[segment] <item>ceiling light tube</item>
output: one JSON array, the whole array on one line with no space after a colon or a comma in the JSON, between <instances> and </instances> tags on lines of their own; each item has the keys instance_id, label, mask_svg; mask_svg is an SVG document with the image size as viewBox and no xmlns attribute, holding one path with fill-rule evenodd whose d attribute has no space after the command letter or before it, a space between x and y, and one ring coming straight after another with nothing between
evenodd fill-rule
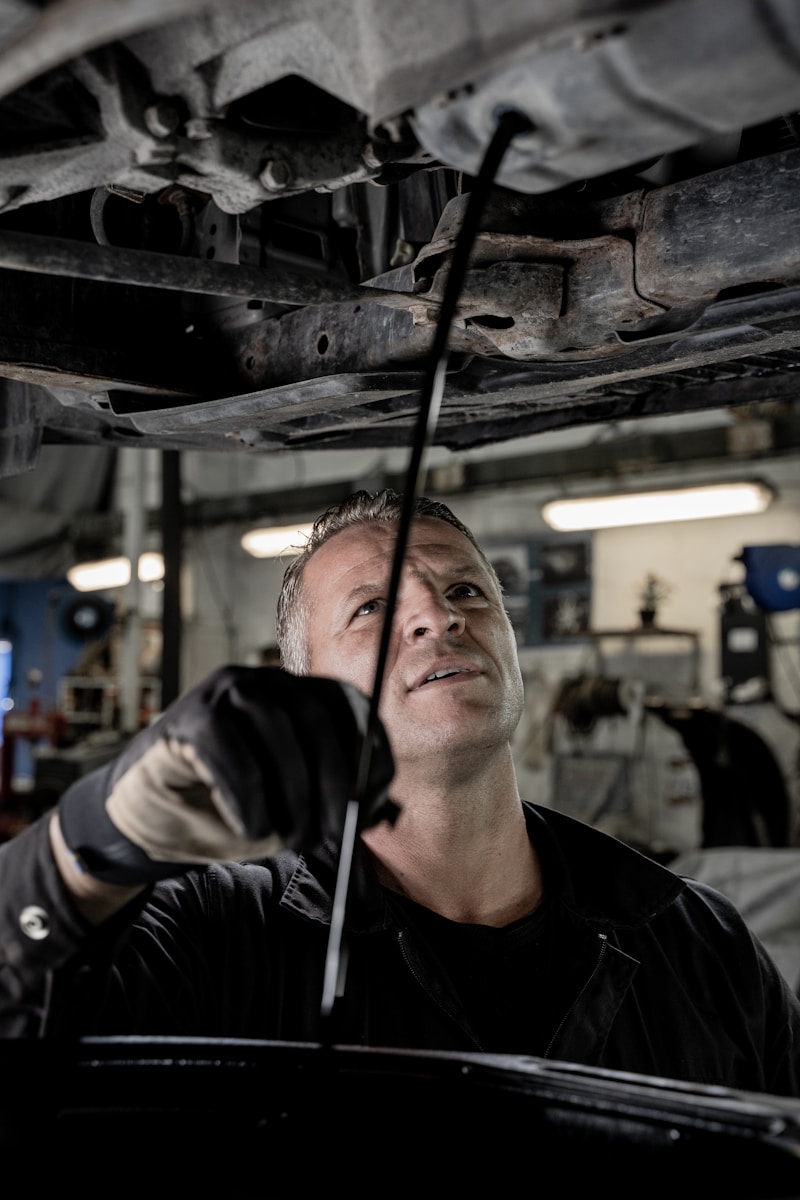
<instances>
[{"instance_id":1,"label":"ceiling light tube","mask_svg":"<svg viewBox=\"0 0 800 1200\"><path fill-rule=\"evenodd\" d=\"M156 582L164 579L165 569L164 558L161 553L149 551L141 554L138 561L138 577L141 582Z\"/></svg>"},{"instance_id":2,"label":"ceiling light tube","mask_svg":"<svg viewBox=\"0 0 800 1200\"><path fill-rule=\"evenodd\" d=\"M561 532L661 523L760 513L768 507L774 497L772 488L760 481L738 482L724 483L657 491L562 499L548 502L542 507L542 514L549 527Z\"/></svg>"},{"instance_id":3,"label":"ceiling light tube","mask_svg":"<svg viewBox=\"0 0 800 1200\"><path fill-rule=\"evenodd\" d=\"M257 558L274 558L286 555L294 557L301 552L313 528L312 522L305 524L263 528L250 530L241 537L241 545L246 552Z\"/></svg>"},{"instance_id":4,"label":"ceiling light tube","mask_svg":"<svg viewBox=\"0 0 800 1200\"><path fill-rule=\"evenodd\" d=\"M67 579L75 590L85 592L100 591L127 586L131 576L129 559L123 556L78 564L67 571ZM164 577L164 556L156 552L146 552L140 556L138 564L138 577L141 582L154 582Z\"/></svg>"}]
</instances>

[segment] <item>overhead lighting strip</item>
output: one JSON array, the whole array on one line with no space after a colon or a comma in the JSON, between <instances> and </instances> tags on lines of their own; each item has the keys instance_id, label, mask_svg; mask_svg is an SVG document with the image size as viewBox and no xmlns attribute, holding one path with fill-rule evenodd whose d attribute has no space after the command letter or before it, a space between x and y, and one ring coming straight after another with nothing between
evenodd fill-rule
<instances>
[{"instance_id":1,"label":"overhead lighting strip","mask_svg":"<svg viewBox=\"0 0 800 1200\"><path fill-rule=\"evenodd\" d=\"M543 518L552 529L563 532L675 522L761 513L774 499L774 490L760 481L737 481L710 485L646 492L566 498L550 501L542 507Z\"/></svg>"}]
</instances>

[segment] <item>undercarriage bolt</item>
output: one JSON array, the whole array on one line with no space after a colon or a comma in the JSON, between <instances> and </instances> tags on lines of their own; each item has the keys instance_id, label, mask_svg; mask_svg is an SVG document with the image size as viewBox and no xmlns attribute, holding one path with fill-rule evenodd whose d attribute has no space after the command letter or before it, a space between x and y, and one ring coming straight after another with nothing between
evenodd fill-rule
<instances>
[{"instance_id":1,"label":"undercarriage bolt","mask_svg":"<svg viewBox=\"0 0 800 1200\"><path fill-rule=\"evenodd\" d=\"M384 165L384 161L379 155L373 142L367 142L362 152L362 159L367 167L371 169L378 169Z\"/></svg>"},{"instance_id":2,"label":"undercarriage bolt","mask_svg":"<svg viewBox=\"0 0 800 1200\"><path fill-rule=\"evenodd\" d=\"M161 101L147 107L144 112L144 120L146 128L155 138L166 138L176 131L180 122L180 115L174 106L164 101Z\"/></svg>"},{"instance_id":3,"label":"undercarriage bolt","mask_svg":"<svg viewBox=\"0 0 800 1200\"><path fill-rule=\"evenodd\" d=\"M190 118L186 123L185 128L185 132L187 137L192 140L204 140L213 137L213 131L211 122L205 118Z\"/></svg>"},{"instance_id":4,"label":"undercarriage bolt","mask_svg":"<svg viewBox=\"0 0 800 1200\"><path fill-rule=\"evenodd\" d=\"M413 262L416 256L415 246L402 238L398 238L395 244L394 250L390 259L390 266L394 269L403 266L408 265Z\"/></svg>"},{"instance_id":5,"label":"undercarriage bolt","mask_svg":"<svg viewBox=\"0 0 800 1200\"><path fill-rule=\"evenodd\" d=\"M270 191L281 191L287 188L291 180L291 169L288 163L282 160L268 160L259 176L259 181L264 188Z\"/></svg>"}]
</instances>

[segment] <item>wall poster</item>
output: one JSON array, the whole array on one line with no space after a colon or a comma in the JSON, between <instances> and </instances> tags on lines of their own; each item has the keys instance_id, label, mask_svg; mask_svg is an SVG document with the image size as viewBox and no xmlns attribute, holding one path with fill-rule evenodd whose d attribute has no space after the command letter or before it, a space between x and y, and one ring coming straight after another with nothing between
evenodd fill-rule
<instances>
[{"instance_id":1,"label":"wall poster","mask_svg":"<svg viewBox=\"0 0 800 1200\"><path fill-rule=\"evenodd\" d=\"M591 613L591 533L545 535L532 538L484 539L484 548L503 586L506 605L516 632L518 644L524 646L555 644L589 633Z\"/></svg>"}]
</instances>

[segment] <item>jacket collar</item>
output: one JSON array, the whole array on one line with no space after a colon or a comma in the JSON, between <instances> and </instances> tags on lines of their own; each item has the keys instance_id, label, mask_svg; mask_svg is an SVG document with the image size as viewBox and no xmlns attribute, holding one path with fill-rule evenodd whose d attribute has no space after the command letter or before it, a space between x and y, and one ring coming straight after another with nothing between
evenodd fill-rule
<instances>
[{"instance_id":1,"label":"jacket collar","mask_svg":"<svg viewBox=\"0 0 800 1200\"><path fill-rule=\"evenodd\" d=\"M546 896L560 901L573 917L602 929L634 929L647 923L670 905L686 885L677 875L618 840L556 810L523 803L529 835L543 863ZM318 923L329 926L336 879L336 854L330 845L309 858L288 853L280 856L284 885L280 906ZM393 923L385 895L360 845L354 854L349 905L349 925L355 932L374 932Z\"/></svg>"},{"instance_id":2,"label":"jacket collar","mask_svg":"<svg viewBox=\"0 0 800 1200\"><path fill-rule=\"evenodd\" d=\"M330 926L335 889L338 856L332 844L326 844L319 852L308 856L300 856L287 852L282 856L284 879L288 875L280 901L281 907L291 910L309 920ZM391 921L384 890L378 882L362 846L358 844L355 848L351 873L348 907L348 925L354 932L373 932L386 927Z\"/></svg>"},{"instance_id":3,"label":"jacket collar","mask_svg":"<svg viewBox=\"0 0 800 1200\"><path fill-rule=\"evenodd\" d=\"M574 917L595 924L598 928L633 929L646 924L669 906L686 885L682 879L669 870L617 839L554 809L524 803L528 832L543 864L545 895L556 896Z\"/></svg>"}]
</instances>

